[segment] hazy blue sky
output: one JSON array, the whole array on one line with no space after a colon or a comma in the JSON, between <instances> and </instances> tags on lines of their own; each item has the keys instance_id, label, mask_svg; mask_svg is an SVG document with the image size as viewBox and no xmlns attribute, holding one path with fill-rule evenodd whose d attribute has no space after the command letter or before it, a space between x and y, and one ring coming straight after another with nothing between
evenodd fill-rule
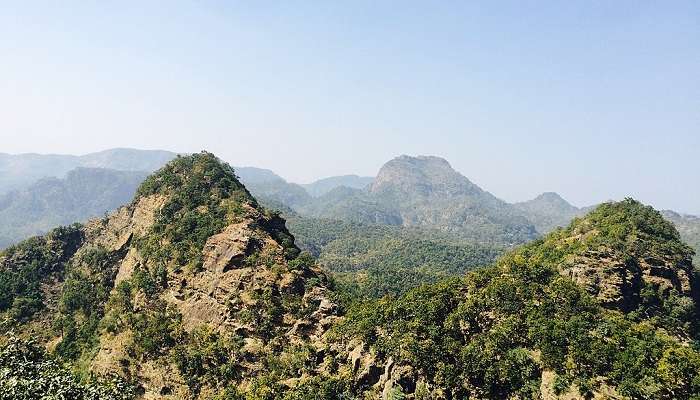
<instances>
[{"instance_id":1,"label":"hazy blue sky","mask_svg":"<svg viewBox=\"0 0 700 400\"><path fill-rule=\"evenodd\" d=\"M114 147L159 148L183 152L208 149L235 165L269 167L291 181L304 182L328 175L351 173L373 175L385 160L400 154L432 154L446 157L454 167L487 190L509 201L528 199L543 191L557 191L578 206L630 195L663 208L700 214L700 2L636 1L390 2L367 1L265 2L27 2L2 2L0 25L0 152L83 153Z\"/></svg>"}]
</instances>

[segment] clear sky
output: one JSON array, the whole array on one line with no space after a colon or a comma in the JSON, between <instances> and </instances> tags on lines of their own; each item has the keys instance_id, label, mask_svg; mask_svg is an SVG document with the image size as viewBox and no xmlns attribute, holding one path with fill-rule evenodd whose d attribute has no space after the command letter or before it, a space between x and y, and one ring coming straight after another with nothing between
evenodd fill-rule
<instances>
[{"instance_id":1,"label":"clear sky","mask_svg":"<svg viewBox=\"0 0 700 400\"><path fill-rule=\"evenodd\" d=\"M83 153L114 147L156 148L184 152L210 150L233 164L268 167L291 181L304 182L329 175L353 173L373 176L382 163L399 154L431 154L446 157L456 169L487 190L509 201L525 200L543 191L556 191L578 206L630 195L659 207L700 214L700 1L598 1L456 1L177 2L173 1L2 2L0 27L0 152Z\"/></svg>"}]
</instances>

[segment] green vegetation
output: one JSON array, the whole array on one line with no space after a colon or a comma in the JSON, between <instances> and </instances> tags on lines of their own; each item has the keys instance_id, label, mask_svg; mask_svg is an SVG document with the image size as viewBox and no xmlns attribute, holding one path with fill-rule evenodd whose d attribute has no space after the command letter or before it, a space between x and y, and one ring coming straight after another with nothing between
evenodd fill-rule
<instances>
[{"instance_id":1,"label":"green vegetation","mask_svg":"<svg viewBox=\"0 0 700 400\"><path fill-rule=\"evenodd\" d=\"M673 225L664 220L659 212L632 199L627 199L620 202L603 204L598 207L579 222L575 221L569 227L554 234L554 240L564 235L578 234L587 236L583 240L575 242L572 246L562 248L558 251L567 253L578 251L577 246L587 249L598 248L602 246L621 252L624 256L637 258L649 254L672 258L676 261L681 262L692 256L692 249L682 242L680 235ZM589 234L594 230L595 234ZM530 248L537 246L533 244Z\"/></svg>"},{"instance_id":2,"label":"green vegetation","mask_svg":"<svg viewBox=\"0 0 700 400\"><path fill-rule=\"evenodd\" d=\"M316 359L314 350L311 346L299 345L296 346L288 346L280 356L269 356L262 360L263 368L253 379L249 388L244 392L229 393L229 397L221 397L245 400L358 400L362 397L357 396L353 389L350 376L321 376L315 375L315 370L323 364L327 366L334 361L327 359L320 361ZM297 384L290 388L281 382L290 378L298 380Z\"/></svg>"},{"instance_id":3,"label":"green vegetation","mask_svg":"<svg viewBox=\"0 0 700 400\"><path fill-rule=\"evenodd\" d=\"M241 361L243 343L242 338L235 336L228 336L217 333L203 327L190 332L187 338L183 337L173 351L173 358L182 375L186 380L189 387L194 393L198 393L204 385L210 385L216 387L223 387L228 383L233 382L240 377L240 370L239 365Z\"/></svg>"},{"instance_id":4,"label":"green vegetation","mask_svg":"<svg viewBox=\"0 0 700 400\"><path fill-rule=\"evenodd\" d=\"M288 219L288 224L300 247L315 255L321 265L331 272L340 292L348 299L377 298L386 295L396 295L426 283L433 283L446 277L463 275L466 271L491 264L503 250L496 247L475 244L451 235L424 229L354 223L333 220L293 217Z\"/></svg>"},{"instance_id":5,"label":"green vegetation","mask_svg":"<svg viewBox=\"0 0 700 400\"><path fill-rule=\"evenodd\" d=\"M243 337L238 334L221 334L203 326L189 332L182 328L182 315L162 295L176 275L178 283L201 274L202 252L205 242L230 223L245 222L251 240L239 265L243 268L269 269L271 277L278 281L287 268L280 264L280 249L274 244L265 244L257 235L270 236L281 248L281 255L288 260L288 270L309 278L304 284L309 287L322 284L322 280L313 278L309 270L316 262L307 254L300 254L279 215L258 209L257 203L238 182L232 170L209 153L202 153L188 157L179 157L148 179L139 190L134 204L151 195L165 196L165 202L156 216L155 222L143 236L134 238L134 242L145 260L134 267L131 277L118 284L106 303L104 315L98 328L112 334L128 331L132 339L127 350L137 364L149 360L170 363L177 367L192 393L196 395L205 387L209 392L237 385L246 370L241 364L252 359L262 363L270 375L255 380L259 393L265 393L273 376L278 387L278 379L292 377L296 370L286 364L305 365L315 356L307 349L302 351L288 345L283 334L290 328L284 326L283 316L308 317L312 310L303 304L301 295L293 288L282 294L278 285L271 282L248 293L248 302L243 304L237 292L229 301L231 319L251 327L242 331L245 336L260 339L260 346L252 353L243 351ZM231 388L219 394L225 398L239 398L239 392ZM296 361L301 356L307 361Z\"/></svg>"},{"instance_id":6,"label":"green vegetation","mask_svg":"<svg viewBox=\"0 0 700 400\"><path fill-rule=\"evenodd\" d=\"M560 394L573 390L586 398L610 385L623 396L642 399L696 399L700 391L700 353L682 342L694 323L696 304L691 296L663 290L649 282L641 285L638 304L630 314L605 309L584 289L562 274L571 258L584 254L614 255L632 266L646 260L664 260L677 270L688 269L691 250L681 242L678 232L653 209L628 198L624 202L603 204L586 217L535 242L520 248L501 258L495 266L469 273L463 278L456 278L414 289L397 298L386 298L352 306L345 321L335 328L335 337L345 342L359 337L384 359L391 357L409 365L436 387L445 389L452 398L531 398L539 393L543 370L555 373L553 389Z\"/></svg>"},{"instance_id":7,"label":"green vegetation","mask_svg":"<svg viewBox=\"0 0 700 400\"><path fill-rule=\"evenodd\" d=\"M55 355L64 360L76 361L75 369L83 378L87 373L87 364L94 355L99 341L100 322L104 313L104 305L109 295L116 272L114 268L114 254L100 247L86 248L75 254L84 239L80 225L74 225L55 229L44 237L33 238L10 248L5 252L0 282L2 286L3 308L5 318L3 331L22 327L21 323L29 322L35 319L46 319L37 313L49 305L54 311L48 320L51 326L39 333L43 336L57 334L60 338L55 347ZM48 291L41 286L61 282L57 291Z\"/></svg>"},{"instance_id":8,"label":"green vegetation","mask_svg":"<svg viewBox=\"0 0 700 400\"><path fill-rule=\"evenodd\" d=\"M202 266L201 251L207 239L220 231L231 221L228 217L230 210L236 215L242 213L241 203L247 202L255 204L254 200L243 186L236 179L232 168L227 164L222 163L214 156L208 153L202 153L196 157L178 157L143 182L136 194L136 198L144 197L155 194L168 194L168 200L159 213L147 236L139 240L139 249L146 259L155 264L165 266L172 264L179 267L187 265L195 270Z\"/></svg>"},{"instance_id":9,"label":"green vegetation","mask_svg":"<svg viewBox=\"0 0 700 400\"><path fill-rule=\"evenodd\" d=\"M11 321L25 321L31 317L44 306L43 301L44 296L40 286L42 281L52 278L59 279L64 276L66 263L82 243L83 239L80 225L75 225L57 228L45 236L32 238L9 248L3 252L0 261L0 312Z\"/></svg>"},{"instance_id":10,"label":"green vegetation","mask_svg":"<svg viewBox=\"0 0 700 400\"><path fill-rule=\"evenodd\" d=\"M697 279L690 260L694 253L659 213L633 200L605 204L569 226L496 259L510 241L529 231L504 206L452 172L445 163L431 159L399 160L411 179L373 188L383 200L411 192L419 205L470 206L469 211L459 214L450 209L446 220L426 209L400 213L413 227L390 226L293 216L290 225L306 252L300 252L279 215L263 210L238 181L231 168L207 152L177 159L145 181L128 209L100 225L65 227L8 249L0 259L0 311L4 337L0 337L0 398L132 398L136 389L111 376L95 378L91 371L116 371L150 397L168 393L183 397L246 400L361 400L383 395L390 399L539 398L543 390L586 398L606 393L638 399L698 399L700 395L700 356L697 343ZM505 241L475 241L473 236L435 228L455 218L488 236L499 231ZM423 192L407 185L424 173L433 174ZM315 258L334 273L334 286L317 268ZM15 338L10 329L23 338L35 335L40 344ZM154 223L142 230L151 220L144 212L155 208ZM501 220L489 213L505 210Z\"/></svg>"},{"instance_id":11,"label":"green vegetation","mask_svg":"<svg viewBox=\"0 0 700 400\"><path fill-rule=\"evenodd\" d=\"M66 359L75 360L81 357L88 360L93 356L99 342L98 332L100 321L104 314L104 306L109 296L116 275L114 254L101 247L92 247L84 250L69 266L58 303L58 312L53 322L54 329L60 332L61 339L56 348L56 354Z\"/></svg>"},{"instance_id":12,"label":"green vegetation","mask_svg":"<svg viewBox=\"0 0 700 400\"><path fill-rule=\"evenodd\" d=\"M684 399L700 393L700 354L657 331L650 324L629 322L621 313L602 309L591 296L551 267L519 262L513 257L504 259L498 266L471 273L462 279L455 279L415 289L396 299L384 299L360 305L351 310L346 321L336 328L337 335L347 340L357 336L372 346L383 357L390 356L409 364L438 387L447 389L453 398L483 398L534 397L539 391L542 370L555 371L561 391L567 391L571 383L583 396L600 389L603 377L623 395L646 399Z\"/></svg>"},{"instance_id":13,"label":"green vegetation","mask_svg":"<svg viewBox=\"0 0 700 400\"><path fill-rule=\"evenodd\" d=\"M569 227L557 230L544 238L524 246L513 253L510 257L525 263L543 265L563 270L580 265L588 261L575 261L577 256L596 256L591 267L602 269L603 258L610 260L618 260L632 276L638 275L643 263L649 263L658 268L661 264L669 267L668 274L677 269L697 279L697 273L690 262L694 251L682 241L678 231L655 210L631 199L619 202L602 204L584 218L575 220ZM661 290L657 282L640 280L638 292L631 293L621 307L630 313L628 317L638 320L645 319L665 328L676 334L697 335L697 306L690 295L682 296L674 289Z\"/></svg>"},{"instance_id":14,"label":"green vegetation","mask_svg":"<svg viewBox=\"0 0 700 400\"><path fill-rule=\"evenodd\" d=\"M31 341L24 341L12 336L3 341L0 345L0 400L70 399L79 400L124 400L136 398L135 388L117 377L85 382L79 379L57 361L53 359L37 344Z\"/></svg>"}]
</instances>

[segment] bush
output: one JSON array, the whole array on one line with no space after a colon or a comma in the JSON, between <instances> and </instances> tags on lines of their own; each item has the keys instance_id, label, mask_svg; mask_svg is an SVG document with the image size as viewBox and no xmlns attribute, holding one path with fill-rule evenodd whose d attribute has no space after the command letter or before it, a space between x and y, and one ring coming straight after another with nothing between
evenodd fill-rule
<instances>
[{"instance_id":1,"label":"bush","mask_svg":"<svg viewBox=\"0 0 700 400\"><path fill-rule=\"evenodd\" d=\"M85 383L81 381L59 363L48 356L42 348L32 341L23 341L11 335L6 344L0 347L0 400L68 399L83 400L121 400L132 399L136 397L135 388L116 377Z\"/></svg>"}]
</instances>

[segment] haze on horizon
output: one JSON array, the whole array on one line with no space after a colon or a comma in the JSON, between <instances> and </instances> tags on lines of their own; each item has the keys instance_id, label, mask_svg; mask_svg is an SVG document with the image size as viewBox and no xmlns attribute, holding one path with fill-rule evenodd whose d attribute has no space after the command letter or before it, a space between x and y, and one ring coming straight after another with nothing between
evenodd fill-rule
<instances>
[{"instance_id":1,"label":"haze on horizon","mask_svg":"<svg viewBox=\"0 0 700 400\"><path fill-rule=\"evenodd\" d=\"M698 2L580 2L397 3L355 2L346 4L296 3L238 4L170 2L167 7L153 3L68 3L19 2L5 5L0 17L0 152L81 154L116 147L195 152L206 148L234 165L269 168L292 182L304 183L327 176L346 174L375 175L381 164L400 154L444 156L456 170L497 196L511 202L529 199L544 191L555 191L578 206L631 196L657 207L700 215L700 27Z\"/></svg>"}]
</instances>

